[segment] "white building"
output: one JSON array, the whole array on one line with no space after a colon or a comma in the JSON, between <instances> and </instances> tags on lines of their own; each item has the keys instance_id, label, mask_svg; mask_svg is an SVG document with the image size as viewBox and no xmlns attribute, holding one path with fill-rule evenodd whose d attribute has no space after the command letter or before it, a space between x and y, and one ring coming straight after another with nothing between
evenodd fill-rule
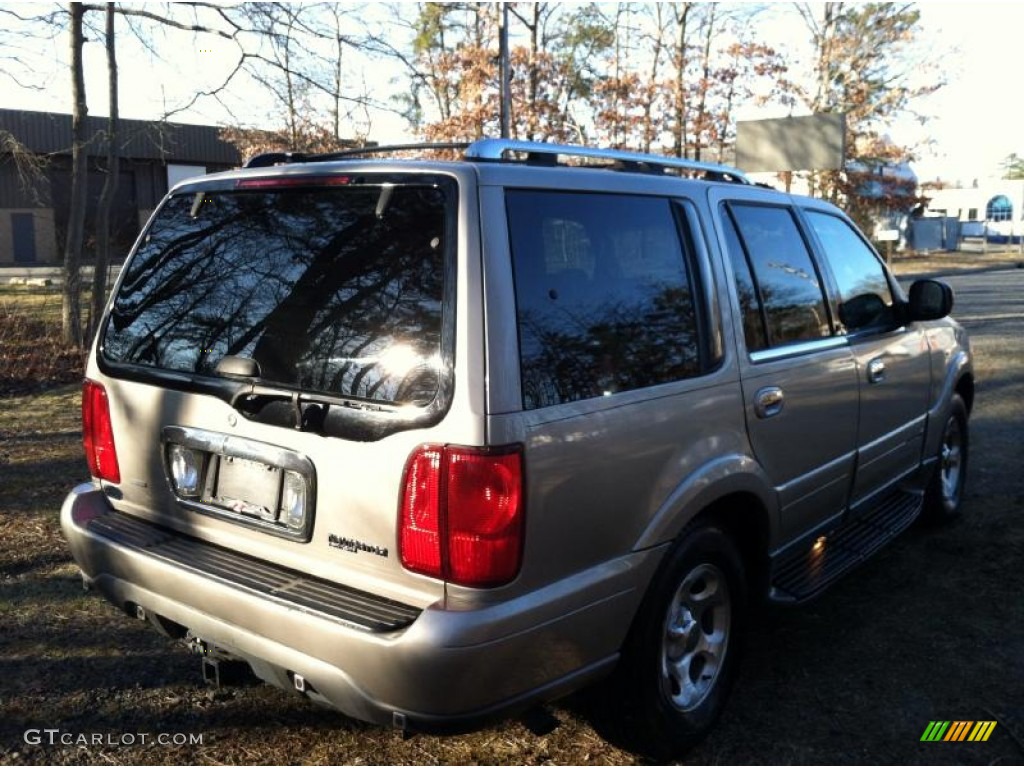
<instances>
[{"instance_id":1,"label":"white building","mask_svg":"<svg viewBox=\"0 0 1024 768\"><path fill-rule=\"evenodd\" d=\"M932 190L922 193L929 198L927 215L946 216L958 219L961 223L961 235L969 237L986 236L991 239L1001 240L1020 237L1024 232L1024 180L985 179L978 181L974 187Z\"/></svg>"}]
</instances>

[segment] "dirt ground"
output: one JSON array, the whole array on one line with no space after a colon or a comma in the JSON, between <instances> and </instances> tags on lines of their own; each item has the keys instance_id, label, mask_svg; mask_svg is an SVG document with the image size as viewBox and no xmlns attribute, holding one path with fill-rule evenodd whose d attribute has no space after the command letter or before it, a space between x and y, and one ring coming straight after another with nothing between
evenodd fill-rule
<instances>
[{"instance_id":1,"label":"dirt ground","mask_svg":"<svg viewBox=\"0 0 1024 768\"><path fill-rule=\"evenodd\" d=\"M1024 760L1024 482L1020 456L1024 438L1024 269L954 277L958 315L972 332L979 384L972 426L971 473L963 518L942 528L916 526L816 602L797 609L772 609L756 620L736 690L716 731L686 758L686 764L1021 764ZM633 764L638 759L602 738L593 691L585 691L533 715L458 737L412 736L358 723L266 686L213 691L202 685L198 660L93 595L84 594L58 528L57 513L66 490L87 475L80 451L78 385L68 384L29 394L0 394L0 748L0 764ZM979 743L924 743L919 738L932 720L996 720L990 741Z\"/></svg>"}]
</instances>

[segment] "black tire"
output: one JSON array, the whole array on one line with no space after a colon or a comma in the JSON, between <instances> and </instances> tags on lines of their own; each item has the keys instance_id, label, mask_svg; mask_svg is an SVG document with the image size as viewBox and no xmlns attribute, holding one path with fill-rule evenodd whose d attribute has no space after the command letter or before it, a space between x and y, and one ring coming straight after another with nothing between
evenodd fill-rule
<instances>
[{"instance_id":1,"label":"black tire","mask_svg":"<svg viewBox=\"0 0 1024 768\"><path fill-rule=\"evenodd\" d=\"M954 393L942 431L942 435L938 451L936 466L925 495L923 517L931 522L942 522L955 518L961 511L967 475L969 448L968 416L964 400Z\"/></svg>"},{"instance_id":2,"label":"black tire","mask_svg":"<svg viewBox=\"0 0 1024 768\"><path fill-rule=\"evenodd\" d=\"M676 758L701 740L717 722L735 678L745 618L747 591L743 563L731 538L719 528L707 526L685 533L666 557L650 587L627 639L614 688L619 697L617 730L628 749L660 761Z\"/></svg>"}]
</instances>

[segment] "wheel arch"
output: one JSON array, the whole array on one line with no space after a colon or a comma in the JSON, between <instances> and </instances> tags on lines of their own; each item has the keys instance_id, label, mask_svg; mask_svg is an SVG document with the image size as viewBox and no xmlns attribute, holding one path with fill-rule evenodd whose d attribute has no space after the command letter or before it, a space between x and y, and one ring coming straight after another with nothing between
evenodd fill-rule
<instances>
[{"instance_id":1,"label":"wheel arch","mask_svg":"<svg viewBox=\"0 0 1024 768\"><path fill-rule=\"evenodd\" d=\"M964 400L968 415L972 413L975 394L975 382L973 372L967 370L959 377L953 390Z\"/></svg>"},{"instance_id":2,"label":"wheel arch","mask_svg":"<svg viewBox=\"0 0 1024 768\"><path fill-rule=\"evenodd\" d=\"M975 386L974 375L970 356L967 350L960 349L947 366L946 372L937 396L928 411L925 441L923 457L933 456L938 450L944 423L953 397L958 394L963 400L969 417L972 411L975 394Z\"/></svg>"},{"instance_id":3,"label":"wheel arch","mask_svg":"<svg viewBox=\"0 0 1024 768\"><path fill-rule=\"evenodd\" d=\"M768 511L757 496L747 492L734 492L720 498L698 513L687 528L695 528L707 525L720 528L736 545L746 571L749 594L757 600L767 595L770 561L769 557L771 534Z\"/></svg>"},{"instance_id":4,"label":"wheel arch","mask_svg":"<svg viewBox=\"0 0 1024 768\"><path fill-rule=\"evenodd\" d=\"M721 529L733 540L748 571L748 580L752 595L764 594L767 584L769 553L778 535L778 512L775 492L759 465L750 456L734 455L718 459L690 477L666 500L638 541L636 548L641 549L678 541L681 537L701 526L713 526Z\"/></svg>"},{"instance_id":5,"label":"wheel arch","mask_svg":"<svg viewBox=\"0 0 1024 768\"><path fill-rule=\"evenodd\" d=\"M752 457L740 453L717 458L692 473L667 496L635 543L634 549L645 549L673 541L696 518L712 508L718 509L736 505L725 502L728 498L736 502L749 498L753 509L763 516L767 526L769 544L778 533L777 496L766 474Z\"/></svg>"},{"instance_id":6,"label":"wheel arch","mask_svg":"<svg viewBox=\"0 0 1024 768\"><path fill-rule=\"evenodd\" d=\"M674 759L701 739L717 721L736 676L737 658L742 654L747 608L757 596L753 589L759 573L767 578L767 569L756 565L767 562L767 544L771 530L769 509L757 493L747 490L734 490L717 497L688 518L664 553L650 581L623 643L621 661L611 680L617 706L626 701L625 710L617 708L616 722L626 740L658 762ZM673 676L666 665L665 637L670 634L667 623L676 598L672 596L685 582L687 568L697 563L704 569L711 563L728 583L730 571L736 576L735 589L725 591L731 604L725 625L716 618L709 629L704 615L691 616L689 626L700 627L709 639L724 628L730 638L714 655L724 661L706 690L690 709L673 709L666 688L667 681ZM691 668L689 679L695 681L702 678L693 676Z\"/></svg>"}]
</instances>

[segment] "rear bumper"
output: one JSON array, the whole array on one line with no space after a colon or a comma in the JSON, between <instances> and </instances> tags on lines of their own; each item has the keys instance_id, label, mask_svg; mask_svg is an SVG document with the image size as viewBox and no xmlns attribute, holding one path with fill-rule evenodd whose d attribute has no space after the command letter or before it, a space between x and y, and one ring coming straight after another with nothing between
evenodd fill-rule
<instances>
[{"instance_id":1,"label":"rear bumper","mask_svg":"<svg viewBox=\"0 0 1024 768\"><path fill-rule=\"evenodd\" d=\"M163 541L186 538L113 511L103 493L87 483L69 493L61 511L62 528L85 579L119 608L134 611L136 607L187 629L192 634L249 663L262 678L288 688L297 674L305 680L307 695L360 720L409 728L428 729L468 726L540 700L555 698L606 673L614 664L626 632L661 553L659 549L640 552L590 570L520 598L473 610L447 610L442 601L410 613L393 628L355 621L319 610L281 593L255 590L243 579L204 571L199 557L193 563L159 556L144 536L111 537L102 522L127 517L137 529L151 528ZM249 566L273 569L274 565L249 559ZM192 547L215 549L191 539Z\"/></svg>"}]
</instances>

